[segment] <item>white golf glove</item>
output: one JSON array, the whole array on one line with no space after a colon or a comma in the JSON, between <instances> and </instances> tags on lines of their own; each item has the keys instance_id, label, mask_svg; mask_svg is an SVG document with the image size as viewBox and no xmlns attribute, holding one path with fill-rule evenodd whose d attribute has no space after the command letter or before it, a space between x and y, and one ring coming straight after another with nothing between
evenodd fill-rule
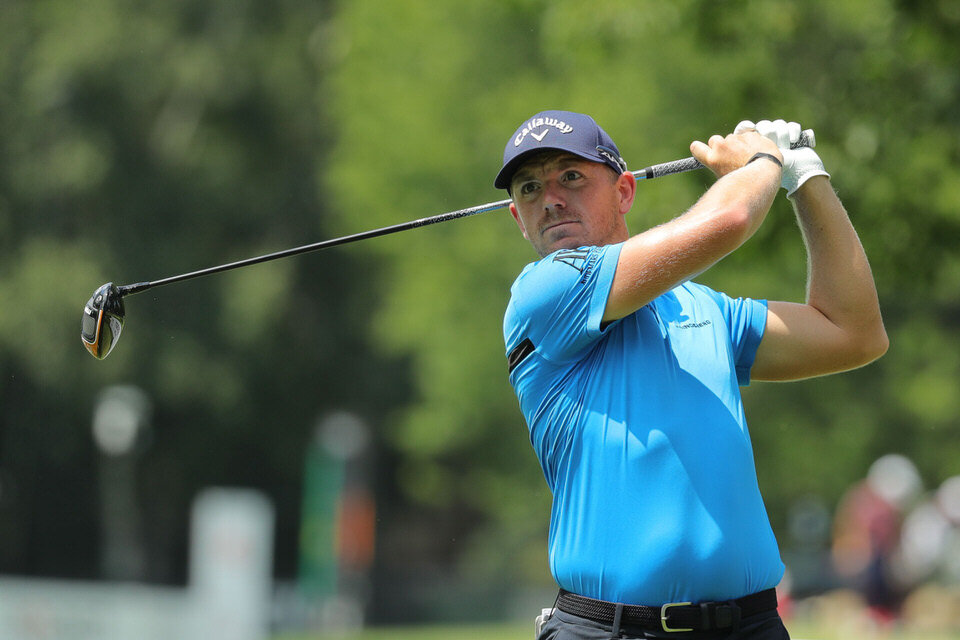
<instances>
[{"instance_id":1,"label":"white golf glove","mask_svg":"<svg viewBox=\"0 0 960 640\"><path fill-rule=\"evenodd\" d=\"M756 123L749 121L741 121L735 129L734 133L740 133L752 129L775 142L783 155L783 165L781 185L787 192L788 197L792 196L798 188L810 178L817 175L830 176L825 170L822 161L812 147L789 148L800 139L801 127L797 122L785 122L782 118L774 121L762 120Z\"/></svg>"}]
</instances>

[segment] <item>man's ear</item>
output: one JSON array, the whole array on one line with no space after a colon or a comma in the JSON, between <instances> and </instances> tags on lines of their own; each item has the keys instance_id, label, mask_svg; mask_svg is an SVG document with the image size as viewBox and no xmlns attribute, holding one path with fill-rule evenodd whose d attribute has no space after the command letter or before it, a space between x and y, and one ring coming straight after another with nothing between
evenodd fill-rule
<instances>
[{"instance_id":1,"label":"man's ear","mask_svg":"<svg viewBox=\"0 0 960 640\"><path fill-rule=\"evenodd\" d=\"M509 205L509 209L513 217L521 231L525 239L529 240L529 238L520 217L515 205L512 201Z\"/></svg>"},{"instance_id":2,"label":"man's ear","mask_svg":"<svg viewBox=\"0 0 960 640\"><path fill-rule=\"evenodd\" d=\"M620 198L619 211L622 216L629 212L635 199L636 189L636 179L632 172L626 171L621 174L617 180L617 188Z\"/></svg>"}]
</instances>

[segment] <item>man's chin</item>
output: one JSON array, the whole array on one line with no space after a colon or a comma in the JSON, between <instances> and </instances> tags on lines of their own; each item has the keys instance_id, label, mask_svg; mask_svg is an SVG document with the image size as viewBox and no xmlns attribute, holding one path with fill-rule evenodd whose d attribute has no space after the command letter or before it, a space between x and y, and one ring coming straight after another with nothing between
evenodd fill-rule
<instances>
[{"instance_id":1,"label":"man's chin","mask_svg":"<svg viewBox=\"0 0 960 640\"><path fill-rule=\"evenodd\" d=\"M572 237L567 237L537 248L541 257L544 257L559 250L566 250L575 249L586 244L580 239Z\"/></svg>"}]
</instances>

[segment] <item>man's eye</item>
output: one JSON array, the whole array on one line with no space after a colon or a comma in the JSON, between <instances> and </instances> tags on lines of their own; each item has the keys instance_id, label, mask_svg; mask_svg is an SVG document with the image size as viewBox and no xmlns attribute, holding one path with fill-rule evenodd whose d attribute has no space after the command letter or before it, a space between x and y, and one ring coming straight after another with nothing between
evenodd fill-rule
<instances>
[{"instance_id":1,"label":"man's eye","mask_svg":"<svg viewBox=\"0 0 960 640\"><path fill-rule=\"evenodd\" d=\"M580 178L581 176L579 172L574 170L570 170L565 173L563 177L564 181L570 181L575 180Z\"/></svg>"},{"instance_id":2,"label":"man's eye","mask_svg":"<svg viewBox=\"0 0 960 640\"><path fill-rule=\"evenodd\" d=\"M527 182L520 185L519 192L524 195L527 195L534 192L537 187L536 183L531 182Z\"/></svg>"}]
</instances>

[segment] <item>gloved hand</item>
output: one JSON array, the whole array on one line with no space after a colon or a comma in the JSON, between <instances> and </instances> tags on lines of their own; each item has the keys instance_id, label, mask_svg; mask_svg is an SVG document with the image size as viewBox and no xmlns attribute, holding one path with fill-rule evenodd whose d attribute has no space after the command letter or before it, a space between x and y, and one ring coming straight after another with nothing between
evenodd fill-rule
<instances>
[{"instance_id":1,"label":"gloved hand","mask_svg":"<svg viewBox=\"0 0 960 640\"><path fill-rule=\"evenodd\" d=\"M773 121L761 120L755 124L750 121L742 121L736 127L734 133L739 133L749 130L754 130L775 142L783 155L783 165L781 185L787 192L788 197L792 196L800 186L810 178L817 175L830 176L825 170L822 161L812 147L789 148L800 139L801 127L796 121L788 123L781 119Z\"/></svg>"}]
</instances>

